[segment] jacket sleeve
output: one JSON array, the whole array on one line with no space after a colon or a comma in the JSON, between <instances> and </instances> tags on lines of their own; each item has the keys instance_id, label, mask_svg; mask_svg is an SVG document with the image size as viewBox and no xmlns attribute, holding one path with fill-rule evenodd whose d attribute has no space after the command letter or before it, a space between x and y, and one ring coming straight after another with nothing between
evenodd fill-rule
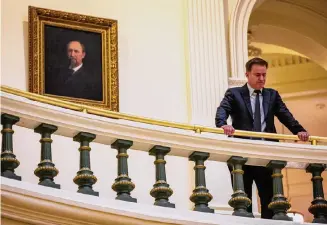
<instances>
[{"instance_id":1,"label":"jacket sleeve","mask_svg":"<svg viewBox=\"0 0 327 225\"><path fill-rule=\"evenodd\" d=\"M234 100L234 96L231 90L229 88L226 92L224 97L220 104L220 105L217 109L215 120L216 127L220 127L224 125L227 125L227 120L232 111L232 105Z\"/></svg>"},{"instance_id":2,"label":"jacket sleeve","mask_svg":"<svg viewBox=\"0 0 327 225\"><path fill-rule=\"evenodd\" d=\"M297 133L302 131L306 131L293 116L286 106L284 102L282 101L281 97L278 92L276 92L277 96L276 95L275 108L275 114L281 123L285 125L292 133L296 135Z\"/></svg>"}]
</instances>

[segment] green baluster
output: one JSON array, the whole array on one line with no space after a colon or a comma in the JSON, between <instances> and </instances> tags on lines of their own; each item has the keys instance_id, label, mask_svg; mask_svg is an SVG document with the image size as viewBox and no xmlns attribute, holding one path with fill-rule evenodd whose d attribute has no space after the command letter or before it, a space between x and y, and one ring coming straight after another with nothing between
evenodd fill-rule
<instances>
[{"instance_id":1,"label":"green baluster","mask_svg":"<svg viewBox=\"0 0 327 225\"><path fill-rule=\"evenodd\" d=\"M253 218L254 217L252 213L247 212L247 208L251 205L251 201L247 196L247 195L244 190L244 186L243 177L244 172L242 168L245 163L248 162L246 158L236 156L232 156L227 162L229 164L233 167L233 172L232 170L233 178L233 192L232 197L229 201L228 204L235 209L232 215L237 216L245 217L249 217Z\"/></svg>"},{"instance_id":2,"label":"green baluster","mask_svg":"<svg viewBox=\"0 0 327 225\"><path fill-rule=\"evenodd\" d=\"M40 138L41 148L41 160L34 172L34 173L38 178L39 176L39 185L41 185L60 189L60 185L55 183L54 181L54 177L58 175L58 171L55 167L55 165L52 161L51 142L52 144L51 134L52 134L57 130L57 126L42 123L37 127L34 130L35 133L37 133L41 134L41 140Z\"/></svg>"},{"instance_id":3,"label":"green baluster","mask_svg":"<svg viewBox=\"0 0 327 225\"><path fill-rule=\"evenodd\" d=\"M313 196L314 198L309 209L308 209L310 213L314 215L314 218L312 223L318 223L327 224L327 202L324 197L323 183L323 179L321 175L324 170L326 169L326 165L322 164L308 164L310 165L306 168L306 172L312 174L312 179L311 179L313 186Z\"/></svg>"},{"instance_id":4,"label":"green baluster","mask_svg":"<svg viewBox=\"0 0 327 225\"><path fill-rule=\"evenodd\" d=\"M7 114L2 114L1 117L2 131L1 129L2 136L2 140L1 161L1 176L17 180L21 180L21 177L16 175L14 171L19 165L20 163L16 158L15 154L13 152L13 135L14 131L11 127L19 121L19 117Z\"/></svg>"},{"instance_id":5,"label":"green baluster","mask_svg":"<svg viewBox=\"0 0 327 225\"><path fill-rule=\"evenodd\" d=\"M135 187L134 183L132 182L128 175L128 164L127 160L128 156L127 151L133 144L133 142L131 141L118 139L110 146L113 148L118 150L117 158L118 160L118 168L117 170L118 176L115 180L114 184L112 185L112 189L117 192L117 196L116 199L131 202L137 202L136 198L131 197L130 193Z\"/></svg>"},{"instance_id":6,"label":"green baluster","mask_svg":"<svg viewBox=\"0 0 327 225\"><path fill-rule=\"evenodd\" d=\"M155 203L153 204L159 206L175 208L175 204L169 202L169 198L173 193L173 192L166 180L166 175L165 166L166 162L164 159L165 155L169 153L170 152L170 148L162 146L154 146L149 152L150 155L154 155L157 159L153 162L156 166L156 182L153 186L153 188L150 193L151 196L155 198Z\"/></svg>"},{"instance_id":7,"label":"green baluster","mask_svg":"<svg viewBox=\"0 0 327 225\"><path fill-rule=\"evenodd\" d=\"M214 213L214 209L208 208L208 204L212 199L213 198L209 191L206 187L205 174L205 170L204 161L207 160L210 154L209 153L199 152L194 152L189 156L189 160L195 162L195 168L194 166L195 174L195 190L194 188L193 193L190 197L190 200L194 203L195 203L194 211L197 211L210 213Z\"/></svg>"},{"instance_id":8,"label":"green baluster","mask_svg":"<svg viewBox=\"0 0 327 225\"><path fill-rule=\"evenodd\" d=\"M287 211L291 206L289 202L287 200L284 195L282 179L283 177L281 171L286 165L286 161L281 161L273 160L268 163L267 167L272 169L273 171L272 177L273 179L273 194L274 194L271 202L268 206L268 208L272 210L274 213L274 215L272 219L277 220L281 220L292 221L292 218L288 217L287 215Z\"/></svg>"},{"instance_id":9,"label":"green baluster","mask_svg":"<svg viewBox=\"0 0 327 225\"><path fill-rule=\"evenodd\" d=\"M78 192L80 193L92 195L97 196L99 196L99 193L94 191L92 187L92 185L96 183L97 179L93 174L91 170L90 159L90 153L91 149L89 145L96 137L96 135L89 133L83 132L79 132L73 139L74 141L79 142L80 142L80 149L79 147L80 155L80 169L77 173L76 178L75 176L74 181L78 186Z\"/></svg>"}]
</instances>

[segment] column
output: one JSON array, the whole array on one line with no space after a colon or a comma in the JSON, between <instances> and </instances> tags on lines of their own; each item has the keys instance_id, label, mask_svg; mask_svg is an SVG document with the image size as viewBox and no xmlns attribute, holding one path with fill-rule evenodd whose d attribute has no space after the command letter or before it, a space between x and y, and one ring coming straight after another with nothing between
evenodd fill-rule
<instances>
[{"instance_id":1,"label":"column","mask_svg":"<svg viewBox=\"0 0 327 225\"><path fill-rule=\"evenodd\" d=\"M50 187L60 189L60 185L55 183L54 181L54 177L58 175L59 172L52 161L52 154L51 145L52 141L51 136L58 128L56 126L42 123L43 124L38 125L34 130L35 133L37 133L41 134L41 140L40 138L41 148L41 158L40 162L34 172L34 173L38 178L39 176L39 185L47 186Z\"/></svg>"},{"instance_id":2,"label":"column","mask_svg":"<svg viewBox=\"0 0 327 225\"><path fill-rule=\"evenodd\" d=\"M325 199L323 187L323 179L321 175L324 170L326 169L326 165L322 164L308 164L310 165L306 168L306 172L312 174L312 179L311 179L313 186L313 202L312 200L311 205L309 208L309 212L314 215L314 219L313 219L312 223L318 223L327 224L327 202Z\"/></svg>"},{"instance_id":3,"label":"column","mask_svg":"<svg viewBox=\"0 0 327 225\"><path fill-rule=\"evenodd\" d=\"M277 220L281 220L292 221L292 218L288 217L287 215L287 211L291 206L290 204L284 195L282 178L283 178L281 171L286 165L286 161L281 161L273 160L268 163L267 167L272 169L273 171L272 177L273 179L273 194L274 194L271 202L268 206L268 208L272 210L274 213L274 215L272 219Z\"/></svg>"},{"instance_id":4,"label":"column","mask_svg":"<svg viewBox=\"0 0 327 225\"><path fill-rule=\"evenodd\" d=\"M188 18L188 29L190 74L190 84L192 116L191 123L212 126L214 126L214 117L217 105L223 97L225 92L228 87L228 67L227 63L226 38L225 26L226 22L225 17L225 3L221 0L187 0Z\"/></svg>"},{"instance_id":5,"label":"column","mask_svg":"<svg viewBox=\"0 0 327 225\"><path fill-rule=\"evenodd\" d=\"M131 197L131 191L133 191L135 187L135 185L131 180L131 179L128 174L128 156L127 151L133 144L133 142L128 140L117 139L111 146L112 148L117 149L118 153L116 157L118 162L117 165L117 173L118 177L115 180L114 184L112 185L112 189L117 192L117 196L116 199L119 200L131 202L137 202L136 198Z\"/></svg>"},{"instance_id":6,"label":"column","mask_svg":"<svg viewBox=\"0 0 327 225\"><path fill-rule=\"evenodd\" d=\"M1 176L17 180L21 180L21 177L15 174L15 170L20 164L19 160L17 159L15 154L13 152L13 138L14 130L12 129L14 124L16 124L20 119L20 118L12 115L6 114L2 114L1 117L2 131L1 129L2 137L1 159Z\"/></svg>"},{"instance_id":7,"label":"column","mask_svg":"<svg viewBox=\"0 0 327 225\"><path fill-rule=\"evenodd\" d=\"M228 24L228 8L227 1L221 0L186 0L187 6L187 29L189 69L188 78L190 86L189 89L189 97L191 108L190 123L208 126L215 127L215 118L216 110L228 87L228 82L229 66L227 62L228 57L226 31ZM212 207L218 210L231 207L228 204L229 197L232 193L231 179L226 163L207 161L208 169L206 170L208 186L215 197L211 203ZM219 181L224 180L224 182Z\"/></svg>"},{"instance_id":8,"label":"column","mask_svg":"<svg viewBox=\"0 0 327 225\"><path fill-rule=\"evenodd\" d=\"M154 162L156 169L155 167L156 173L156 182L153 186L153 188L150 192L150 195L155 198L155 203L153 204L159 206L175 208L175 204L169 202L169 197L173 194L173 190L170 188L168 183L167 183L165 166L166 162L164 159L165 155L166 155L170 152L170 148L168 147L156 145L149 152L150 155L154 155L156 159Z\"/></svg>"},{"instance_id":9,"label":"column","mask_svg":"<svg viewBox=\"0 0 327 225\"><path fill-rule=\"evenodd\" d=\"M232 215L236 216L247 217L254 217L252 213L247 213L247 208L251 205L251 201L247 196L244 189L244 183L243 178L244 170L242 169L244 164L248 161L247 160L246 158L236 156L232 156L228 161L228 165L229 164L232 166L233 170L232 172L233 176L233 186L234 194L233 192L232 197L229 201L229 205L233 207L234 211Z\"/></svg>"},{"instance_id":10,"label":"column","mask_svg":"<svg viewBox=\"0 0 327 225\"><path fill-rule=\"evenodd\" d=\"M78 191L79 193L88 194L90 195L99 196L99 193L93 190L93 186L97 181L96 175L95 177L92 170L91 171L90 153L91 149L90 144L96 137L96 135L94 134L89 133L85 132L81 132L74 136L73 140L80 143L80 149L79 147L80 155L80 169L74 179L74 183L78 185Z\"/></svg>"},{"instance_id":11,"label":"column","mask_svg":"<svg viewBox=\"0 0 327 225\"><path fill-rule=\"evenodd\" d=\"M212 200L213 196L208 192L210 191L206 188L205 171L206 167L204 166L204 162L207 160L210 155L209 153L201 152L194 152L189 156L189 160L195 162L194 171L195 169L195 190L194 188L193 193L190 197L190 201L194 202L195 206L193 210L196 211L210 213L214 213L214 209L212 209L208 207L208 203Z\"/></svg>"}]
</instances>

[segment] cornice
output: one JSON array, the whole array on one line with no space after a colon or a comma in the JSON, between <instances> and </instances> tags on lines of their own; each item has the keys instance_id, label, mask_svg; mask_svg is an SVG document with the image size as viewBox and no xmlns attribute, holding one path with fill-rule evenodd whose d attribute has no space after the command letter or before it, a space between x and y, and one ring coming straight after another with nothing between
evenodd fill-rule
<instances>
[{"instance_id":1,"label":"cornice","mask_svg":"<svg viewBox=\"0 0 327 225\"><path fill-rule=\"evenodd\" d=\"M59 197L55 198L52 196L47 196L40 194L31 192L27 190L15 188L5 185L1 185L1 216L13 220L29 224L46 225L54 224L69 225L89 225L94 224L117 225L128 225L132 224L139 225L154 225L175 224L177 223L165 222L161 222L157 219L154 219L149 216L146 218L139 218L136 216L130 216L134 213L116 213L105 211L87 204L74 201L64 200ZM72 195L76 195L74 192Z\"/></svg>"}]
</instances>

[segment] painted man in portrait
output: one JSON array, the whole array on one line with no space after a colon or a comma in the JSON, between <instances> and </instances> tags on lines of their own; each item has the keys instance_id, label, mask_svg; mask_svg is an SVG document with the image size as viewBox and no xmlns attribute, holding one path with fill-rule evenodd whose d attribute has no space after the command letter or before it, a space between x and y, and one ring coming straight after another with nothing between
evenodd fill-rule
<instances>
[{"instance_id":1,"label":"painted man in portrait","mask_svg":"<svg viewBox=\"0 0 327 225\"><path fill-rule=\"evenodd\" d=\"M77 40L71 40L67 45L67 64L65 64L53 69L50 69L49 74L46 74L45 84L45 88L46 94L57 95L67 97L101 101L102 99L102 91L101 80L98 80L100 76L96 76L89 71L85 66L83 62L87 54L84 44Z\"/></svg>"}]
</instances>

